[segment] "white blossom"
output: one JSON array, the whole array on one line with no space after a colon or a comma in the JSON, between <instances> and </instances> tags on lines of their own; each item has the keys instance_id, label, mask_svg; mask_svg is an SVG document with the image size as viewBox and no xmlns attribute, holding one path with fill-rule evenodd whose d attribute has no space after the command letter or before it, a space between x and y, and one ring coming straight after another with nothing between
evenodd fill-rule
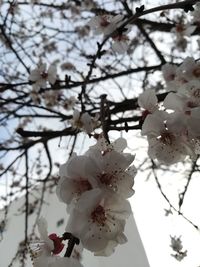
<instances>
[{"instance_id":1,"label":"white blossom","mask_svg":"<svg viewBox=\"0 0 200 267\"><path fill-rule=\"evenodd\" d=\"M165 88L169 91L177 91L177 90L180 85L181 81L178 79L177 78L177 66L173 65L169 63L166 63L166 64L162 66L162 70L163 76L165 80L167 88Z\"/></svg>"},{"instance_id":2,"label":"white blossom","mask_svg":"<svg viewBox=\"0 0 200 267\"><path fill-rule=\"evenodd\" d=\"M81 129L85 131L88 135L89 134L93 131L93 122L91 116L86 112L81 114L78 110L74 110L72 122L72 126L75 128Z\"/></svg>"},{"instance_id":3,"label":"white blossom","mask_svg":"<svg viewBox=\"0 0 200 267\"><path fill-rule=\"evenodd\" d=\"M131 27L130 25L126 25L124 30L121 31L123 32L114 33L116 34L112 35L112 41L113 39L112 48L116 53L122 54L128 50L129 44L129 39L127 34L131 31Z\"/></svg>"},{"instance_id":4,"label":"white blossom","mask_svg":"<svg viewBox=\"0 0 200 267\"><path fill-rule=\"evenodd\" d=\"M129 202L119 197L115 194L105 191L98 189L94 189L83 193L75 207L71 212L66 231L68 231L80 239L84 247L89 250L96 253L108 248L109 242L113 240L117 241L119 235L123 234L125 225L125 221L131 213L131 208ZM80 223L73 223L75 222L82 222ZM109 245L113 248L112 244Z\"/></svg>"},{"instance_id":5,"label":"white blossom","mask_svg":"<svg viewBox=\"0 0 200 267\"><path fill-rule=\"evenodd\" d=\"M176 46L179 50L184 51L185 51L186 48L188 43L188 37L195 31L196 27L196 26L189 24L191 23L186 24L182 23L178 23L174 28L172 28L171 32L174 33L175 33L176 39Z\"/></svg>"},{"instance_id":6,"label":"white blossom","mask_svg":"<svg viewBox=\"0 0 200 267\"><path fill-rule=\"evenodd\" d=\"M70 158L66 164L61 165L60 170L60 179L57 186L57 194L59 199L63 202L67 204L71 203L73 199L77 199L86 191L99 187L99 188L109 190L115 193L119 194L125 198L132 196L134 192L133 187L134 182L134 178L136 174L136 169L132 164L131 168L130 165L134 159L134 156L128 153L122 153L123 149L126 144L125 140L121 138L114 142L113 145L106 147L106 141L102 138L96 145L91 147L86 153L85 155L79 156L74 155ZM121 151L119 152L115 151L114 147Z\"/></svg>"},{"instance_id":7,"label":"white blossom","mask_svg":"<svg viewBox=\"0 0 200 267\"><path fill-rule=\"evenodd\" d=\"M94 17L90 20L88 24L94 32L96 34L101 34L108 35L115 31L117 27L119 27L122 22L124 18L124 16L120 15L113 16L111 15L100 15L95 17Z\"/></svg>"},{"instance_id":8,"label":"white blossom","mask_svg":"<svg viewBox=\"0 0 200 267\"><path fill-rule=\"evenodd\" d=\"M180 135L173 131L173 126L169 127L165 122L168 116L167 113L161 112L155 112L155 113L148 115L144 122L142 129L142 134L147 135L149 144L148 153L151 159L156 159L162 163L169 165L176 163L185 159L188 154L189 150L189 146L185 139L185 136Z\"/></svg>"},{"instance_id":9,"label":"white blossom","mask_svg":"<svg viewBox=\"0 0 200 267\"><path fill-rule=\"evenodd\" d=\"M188 98L187 96L171 93L170 92L165 99L163 105L164 103L165 108L174 110L174 113L170 114L169 118L168 119L168 127L171 126L176 133L187 134L190 138L195 137L199 137L200 135L200 126L199 124L200 108L192 97Z\"/></svg>"},{"instance_id":10,"label":"white blossom","mask_svg":"<svg viewBox=\"0 0 200 267\"><path fill-rule=\"evenodd\" d=\"M33 87L34 90L38 90L41 88L46 88L47 86L47 82L48 82L53 85L54 84L55 84L57 76L57 71L55 66L54 65L50 65L47 71L46 68L46 64L42 63L39 63L38 67L31 71L29 76L29 80L33 82L34 82Z\"/></svg>"},{"instance_id":11,"label":"white blossom","mask_svg":"<svg viewBox=\"0 0 200 267\"><path fill-rule=\"evenodd\" d=\"M90 175L96 179L99 185L99 187L107 189L119 194L125 198L127 198L133 195L134 191L132 188L134 184L134 177L136 174L136 170L133 166L130 173L128 169L135 157L130 154L125 154L119 153L113 150L112 151L108 151L102 155L101 151L95 150L90 150L89 157L93 159L95 168L90 168Z\"/></svg>"},{"instance_id":12,"label":"white blossom","mask_svg":"<svg viewBox=\"0 0 200 267\"><path fill-rule=\"evenodd\" d=\"M68 161L67 163L60 166L60 179L58 183L56 191L57 193L58 198L63 202L67 204L70 204L73 199L78 199L81 195L83 193L88 190L90 190L93 188L97 187L97 182L92 176L88 175L88 168L93 168L94 164L93 160L84 155L83 156L79 156L73 155Z\"/></svg>"},{"instance_id":13,"label":"white blossom","mask_svg":"<svg viewBox=\"0 0 200 267\"><path fill-rule=\"evenodd\" d=\"M70 97L64 101L64 108L67 110L69 110L73 109L77 101L77 99L73 96Z\"/></svg>"},{"instance_id":14,"label":"white blossom","mask_svg":"<svg viewBox=\"0 0 200 267\"><path fill-rule=\"evenodd\" d=\"M178 73L179 77L180 77L187 82L193 79L200 79L200 63L195 61L194 58L190 57L187 57L179 67L178 69Z\"/></svg>"}]
</instances>

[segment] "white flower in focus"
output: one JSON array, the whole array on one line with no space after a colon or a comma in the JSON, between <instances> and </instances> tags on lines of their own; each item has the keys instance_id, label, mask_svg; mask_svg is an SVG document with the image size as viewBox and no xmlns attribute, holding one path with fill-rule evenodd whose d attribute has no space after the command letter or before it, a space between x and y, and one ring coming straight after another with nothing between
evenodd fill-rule
<instances>
[{"instance_id":1,"label":"white flower in focus","mask_svg":"<svg viewBox=\"0 0 200 267\"><path fill-rule=\"evenodd\" d=\"M111 145L104 148L104 143L100 141L94 146L90 147L86 154L82 156L77 156L75 155L69 159L67 163L60 166L60 179L57 186L57 193L59 200L69 205L75 198L75 200L79 199L82 194L86 191L88 191L98 187L102 189L110 190L112 192L119 194L125 198L127 198L133 195L134 191L132 188L134 184L134 178L137 172L135 167L130 165L134 159L134 156L128 153L121 153L126 145L126 143L124 139L120 138L114 142L113 146L121 151L119 152L115 151ZM103 145L104 150L103 151L101 145Z\"/></svg>"},{"instance_id":2,"label":"white flower in focus","mask_svg":"<svg viewBox=\"0 0 200 267\"><path fill-rule=\"evenodd\" d=\"M77 110L74 110L74 112L72 121L72 125L75 129L76 128L84 130L87 134L90 134L93 130L93 126L92 119L88 113L86 112L82 114L79 114L81 113Z\"/></svg>"},{"instance_id":3,"label":"white flower in focus","mask_svg":"<svg viewBox=\"0 0 200 267\"><path fill-rule=\"evenodd\" d=\"M97 183L95 179L88 174L88 168L94 168L94 164L93 160L84 155L82 156L78 156L74 155L69 159L67 163L60 166L60 179L57 186L56 191L59 200L67 204L71 203L73 199L78 199L84 192L92 189L96 187L97 187Z\"/></svg>"},{"instance_id":4,"label":"white flower in focus","mask_svg":"<svg viewBox=\"0 0 200 267\"><path fill-rule=\"evenodd\" d=\"M131 208L129 202L119 197L115 194L104 191L98 189L94 189L84 193L79 200L75 207L71 212L66 231L71 232L72 234L80 239L84 247L85 248L93 252L99 252L105 249L112 240L116 241L119 235L123 234L125 225L125 219L127 219L131 213ZM73 223L78 221L82 223Z\"/></svg>"},{"instance_id":5,"label":"white flower in focus","mask_svg":"<svg viewBox=\"0 0 200 267\"><path fill-rule=\"evenodd\" d=\"M132 187L133 187L134 183L134 178L137 172L134 165L130 166L134 159L134 156L129 153L124 153L122 152L126 146L126 141L122 138L117 139L113 144L106 145L106 141L102 138L100 138L96 145L91 147L85 154L90 158L93 163L87 166L88 175L94 178L98 182L98 186L102 189L105 190L105 189L118 194L124 198L128 198L133 195L134 191ZM115 151L114 148L118 149L118 151ZM90 167L92 164L93 168Z\"/></svg>"},{"instance_id":6,"label":"white flower in focus","mask_svg":"<svg viewBox=\"0 0 200 267\"><path fill-rule=\"evenodd\" d=\"M166 121L166 113L162 112L156 112L149 115L145 120L142 129L142 134L147 135L149 144L148 153L151 159L156 159L162 163L169 165L176 163L185 159L188 154L189 150L189 146L184 137L175 133L173 130L173 127L167 128L165 121Z\"/></svg>"},{"instance_id":7,"label":"white flower in focus","mask_svg":"<svg viewBox=\"0 0 200 267\"><path fill-rule=\"evenodd\" d=\"M134 182L134 178L136 174L136 170L133 165L130 174L128 168L134 159L134 156L128 153L124 155L113 150L104 154L98 153L91 153L91 158L94 158L96 168L93 168L93 172L90 172L93 177L95 177L99 184L102 189L107 189L120 195L125 198L128 198L132 196L134 192L133 188ZM134 172L133 170L134 167Z\"/></svg>"},{"instance_id":8,"label":"white flower in focus","mask_svg":"<svg viewBox=\"0 0 200 267\"><path fill-rule=\"evenodd\" d=\"M55 84L57 76L57 71L55 66L54 65L50 65L47 71L46 68L46 64L40 63L38 67L30 72L29 79L30 81L34 82L33 87L34 90L38 90L41 88L46 88L47 86L47 82L48 82L53 85L54 84Z\"/></svg>"}]
</instances>

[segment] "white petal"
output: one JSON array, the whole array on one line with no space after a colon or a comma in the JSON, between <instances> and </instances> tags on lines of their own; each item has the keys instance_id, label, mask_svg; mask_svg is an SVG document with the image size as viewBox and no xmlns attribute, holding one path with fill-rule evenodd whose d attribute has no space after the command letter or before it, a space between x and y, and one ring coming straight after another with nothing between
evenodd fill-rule
<instances>
[{"instance_id":1,"label":"white petal","mask_svg":"<svg viewBox=\"0 0 200 267\"><path fill-rule=\"evenodd\" d=\"M155 111L157 109L157 105L158 101L157 97L155 93L155 90L147 90L141 94L140 95L138 98L138 102L139 106L145 109L146 110L150 111L151 113Z\"/></svg>"},{"instance_id":2,"label":"white petal","mask_svg":"<svg viewBox=\"0 0 200 267\"><path fill-rule=\"evenodd\" d=\"M164 121L166 120L164 112L160 111L157 111L152 114L149 114L146 118L143 124L141 134L144 135L148 135L159 136L161 132L165 130L165 128Z\"/></svg>"},{"instance_id":3,"label":"white petal","mask_svg":"<svg viewBox=\"0 0 200 267\"><path fill-rule=\"evenodd\" d=\"M127 147L127 143L126 139L122 138L118 138L118 139L114 141L112 145L113 145L114 150L118 152L123 152L123 150Z\"/></svg>"},{"instance_id":4,"label":"white petal","mask_svg":"<svg viewBox=\"0 0 200 267\"><path fill-rule=\"evenodd\" d=\"M40 73L38 69L35 69L31 71L29 76L29 80L32 81L36 81L40 79L41 77Z\"/></svg>"},{"instance_id":5,"label":"white petal","mask_svg":"<svg viewBox=\"0 0 200 267\"><path fill-rule=\"evenodd\" d=\"M83 127L87 134L88 132L88 134L91 133L93 131L93 127L92 122L90 115L86 112L87 113L83 113L81 116L81 120L83 124Z\"/></svg>"},{"instance_id":6,"label":"white petal","mask_svg":"<svg viewBox=\"0 0 200 267\"><path fill-rule=\"evenodd\" d=\"M37 222L38 230L40 234L42 240L45 241L45 242L47 245L50 251L54 249L54 245L52 240L49 239L47 229L47 222L45 218L41 217Z\"/></svg>"}]
</instances>

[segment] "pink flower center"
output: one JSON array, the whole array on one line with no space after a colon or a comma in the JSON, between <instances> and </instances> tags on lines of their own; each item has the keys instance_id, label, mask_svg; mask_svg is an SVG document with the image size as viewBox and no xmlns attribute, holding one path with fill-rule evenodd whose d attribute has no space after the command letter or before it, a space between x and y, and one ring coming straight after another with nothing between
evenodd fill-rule
<instances>
[{"instance_id":1,"label":"pink flower center","mask_svg":"<svg viewBox=\"0 0 200 267\"><path fill-rule=\"evenodd\" d=\"M193 75L198 78L200 77L200 67L197 67L197 68L193 70Z\"/></svg>"},{"instance_id":2,"label":"pink flower center","mask_svg":"<svg viewBox=\"0 0 200 267\"><path fill-rule=\"evenodd\" d=\"M194 89L193 95L194 97L199 98L200 98L200 88L195 90Z\"/></svg>"},{"instance_id":3,"label":"pink flower center","mask_svg":"<svg viewBox=\"0 0 200 267\"><path fill-rule=\"evenodd\" d=\"M84 179L86 180L81 179L76 181L74 179L75 188L77 189L75 189L77 194L80 195L84 192L87 191L91 190L92 188L92 187L88 180Z\"/></svg>"},{"instance_id":4,"label":"pink flower center","mask_svg":"<svg viewBox=\"0 0 200 267\"><path fill-rule=\"evenodd\" d=\"M160 141L166 145L172 145L175 138L173 134L169 132L165 132L161 133Z\"/></svg>"},{"instance_id":5,"label":"pink flower center","mask_svg":"<svg viewBox=\"0 0 200 267\"><path fill-rule=\"evenodd\" d=\"M187 103L187 107L192 108L193 108L197 107L196 103L192 102L193 101L188 101Z\"/></svg>"},{"instance_id":6,"label":"pink flower center","mask_svg":"<svg viewBox=\"0 0 200 267\"><path fill-rule=\"evenodd\" d=\"M127 35L121 34L117 34L119 35L116 35L112 37L113 39L113 40L121 42L119 41L128 41L129 39Z\"/></svg>"},{"instance_id":7,"label":"pink flower center","mask_svg":"<svg viewBox=\"0 0 200 267\"><path fill-rule=\"evenodd\" d=\"M47 79L48 75L48 73L47 72L43 72L39 75L44 79Z\"/></svg>"},{"instance_id":8,"label":"pink flower center","mask_svg":"<svg viewBox=\"0 0 200 267\"><path fill-rule=\"evenodd\" d=\"M191 111L189 110L187 111L185 111L185 115L191 116L189 115L191 115Z\"/></svg>"},{"instance_id":9,"label":"pink flower center","mask_svg":"<svg viewBox=\"0 0 200 267\"><path fill-rule=\"evenodd\" d=\"M96 223L102 226L104 226L105 225L106 217L104 208L100 205L98 205L91 214L91 218L94 224L95 223Z\"/></svg>"},{"instance_id":10,"label":"pink flower center","mask_svg":"<svg viewBox=\"0 0 200 267\"><path fill-rule=\"evenodd\" d=\"M177 24L176 27L176 31L179 32L183 32L185 29L184 25L180 24Z\"/></svg>"},{"instance_id":11,"label":"pink flower center","mask_svg":"<svg viewBox=\"0 0 200 267\"><path fill-rule=\"evenodd\" d=\"M168 74L167 80L170 81L174 80L175 78L175 74L170 74L169 76Z\"/></svg>"},{"instance_id":12,"label":"pink flower center","mask_svg":"<svg viewBox=\"0 0 200 267\"><path fill-rule=\"evenodd\" d=\"M107 185L111 185L112 184L112 180L116 177L114 175L107 173L102 173L99 177L100 182L103 184Z\"/></svg>"},{"instance_id":13,"label":"pink flower center","mask_svg":"<svg viewBox=\"0 0 200 267\"><path fill-rule=\"evenodd\" d=\"M150 113L151 115L151 112L147 110L144 110L142 113L142 120L143 122Z\"/></svg>"},{"instance_id":14,"label":"pink flower center","mask_svg":"<svg viewBox=\"0 0 200 267\"><path fill-rule=\"evenodd\" d=\"M111 23L109 22L108 21L105 17L102 17L100 22L100 26L102 27L106 27Z\"/></svg>"}]
</instances>

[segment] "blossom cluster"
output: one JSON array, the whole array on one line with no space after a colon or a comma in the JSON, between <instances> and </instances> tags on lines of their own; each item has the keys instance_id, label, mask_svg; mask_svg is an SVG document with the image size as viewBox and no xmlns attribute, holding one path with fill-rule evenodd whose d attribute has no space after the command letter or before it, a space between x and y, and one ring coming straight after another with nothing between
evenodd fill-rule
<instances>
[{"instance_id":1,"label":"blossom cluster","mask_svg":"<svg viewBox=\"0 0 200 267\"><path fill-rule=\"evenodd\" d=\"M104 14L93 17L88 24L95 34L103 34L105 39L110 34L113 41L112 46L113 51L118 52L116 53L122 54L128 50L129 44L129 39L128 34L131 30L131 25L127 24L124 28L120 28L125 21L125 16L119 14L117 15ZM171 32L175 34L176 40L175 40L177 48L184 51L187 46L188 40L191 35L196 29L200 22L199 16L200 12L200 5L198 2L195 6L195 10L191 14L192 18L191 21L186 23L181 20L176 23L175 27L172 28Z\"/></svg>"},{"instance_id":2,"label":"blossom cluster","mask_svg":"<svg viewBox=\"0 0 200 267\"><path fill-rule=\"evenodd\" d=\"M144 122L142 126L142 135L146 135L148 140L149 146L148 153L150 157L168 165L182 161L189 155L193 160L200 152L199 148L200 142L200 63L195 61L193 57L187 57L179 67L171 64L167 64L163 66L163 73L169 93L168 93L163 102L163 106L159 107L155 91L151 90L145 92L139 96L138 102L140 107L144 108L143 117Z\"/></svg>"},{"instance_id":3,"label":"blossom cluster","mask_svg":"<svg viewBox=\"0 0 200 267\"><path fill-rule=\"evenodd\" d=\"M116 16L105 14L106 15L101 15L94 17L90 20L88 24L95 34L103 34L105 39L108 35L112 35L112 41L113 39L112 47L113 51L117 52L117 53L121 54L127 51L129 39L127 34L129 33L131 29L131 25L127 25L121 30L116 31L124 22L125 17L122 15L116 15Z\"/></svg>"},{"instance_id":4,"label":"blossom cluster","mask_svg":"<svg viewBox=\"0 0 200 267\"><path fill-rule=\"evenodd\" d=\"M131 213L131 208L127 199L135 193L132 188L134 183L134 177L136 173L135 167L129 165L134 161L134 156L128 153L122 152L126 147L126 140L122 138L117 139L114 143L108 144L103 137L100 136L96 144L90 148L84 155L79 156L75 154L64 164L60 168L60 179L57 186L57 195L60 200L67 204L67 210L70 216L66 227L66 231L72 233L75 237L79 238L84 248L88 249L96 255L107 256L113 253L114 249L118 244L122 244L127 241L124 231L126 220Z\"/></svg>"},{"instance_id":5,"label":"blossom cluster","mask_svg":"<svg viewBox=\"0 0 200 267\"><path fill-rule=\"evenodd\" d=\"M171 32L175 34L176 40L175 38L176 46L177 48L182 51L186 51L185 50L190 39L189 37L191 36L199 25L200 21L200 4L198 3L194 6L195 10L191 12L191 20L188 22L184 22L182 17L179 18L180 21L176 23L175 27L172 28Z\"/></svg>"},{"instance_id":6,"label":"blossom cluster","mask_svg":"<svg viewBox=\"0 0 200 267\"><path fill-rule=\"evenodd\" d=\"M41 241L30 243L30 249L34 266L37 267L62 267L66 266L73 267L82 267L79 256L82 252L83 248L90 250L96 256L108 256L112 254L118 244L122 244L126 242L127 238L124 233L126 220L132 212L131 207L127 199L133 195L134 178L136 174L136 169L132 163L135 157L129 153L123 152L127 145L126 140L122 138L118 138L115 142L109 144L102 135L99 135L97 143L89 148L84 155L79 156L74 153L66 163L60 166L60 179L57 186L56 191L59 200L67 204L67 210L69 217L65 232L62 237L57 236L55 233L48 235L47 230L47 223L44 218L40 218L37 223ZM66 238L65 234L69 235L79 241L75 244L81 243L74 251L69 259L69 255L62 257L56 256L62 252L65 245L63 241L71 238Z\"/></svg>"}]
</instances>

